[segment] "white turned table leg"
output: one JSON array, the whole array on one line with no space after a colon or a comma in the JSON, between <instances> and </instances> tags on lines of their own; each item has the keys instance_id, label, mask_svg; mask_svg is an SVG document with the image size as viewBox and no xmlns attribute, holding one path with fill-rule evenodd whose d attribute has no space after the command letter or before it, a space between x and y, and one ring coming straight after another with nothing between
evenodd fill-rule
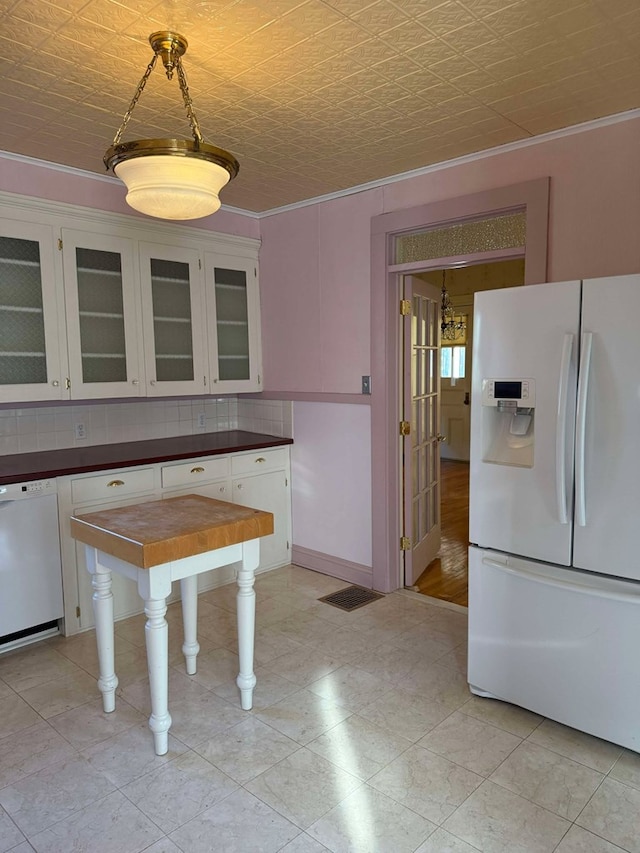
<instances>
[{"instance_id":1,"label":"white turned table leg","mask_svg":"<svg viewBox=\"0 0 640 853\"><path fill-rule=\"evenodd\" d=\"M165 618L167 608L165 599L145 600L145 612L147 619L145 633L152 714L149 719L149 727L153 734L156 755L164 755L168 750L168 731L171 725L171 719L168 709L168 624Z\"/></svg>"},{"instance_id":2,"label":"white turned table leg","mask_svg":"<svg viewBox=\"0 0 640 853\"><path fill-rule=\"evenodd\" d=\"M251 710L253 703L253 693L256 682L256 677L253 669L255 626L255 601L256 597L254 588L255 570L259 561L259 540L252 540L243 544L243 557L237 578L238 589L237 598L237 621L239 656L239 674L236 681L241 697L241 706L243 710Z\"/></svg>"},{"instance_id":3,"label":"white turned table leg","mask_svg":"<svg viewBox=\"0 0 640 853\"><path fill-rule=\"evenodd\" d=\"M87 566L90 573L93 590L92 601L96 627L96 637L99 662L99 671L98 686L103 698L103 710L107 713L113 712L115 708L115 694L118 684L118 680L115 674L114 657L114 630L112 585L111 572L99 565L96 558L96 550L88 545L86 548Z\"/></svg>"},{"instance_id":4,"label":"white turned table leg","mask_svg":"<svg viewBox=\"0 0 640 853\"><path fill-rule=\"evenodd\" d=\"M182 648L185 660L187 674L192 675L196 673L197 665L196 659L200 649L197 639L197 611L198 579L196 574L183 578L180 582L181 590L184 642Z\"/></svg>"}]
</instances>

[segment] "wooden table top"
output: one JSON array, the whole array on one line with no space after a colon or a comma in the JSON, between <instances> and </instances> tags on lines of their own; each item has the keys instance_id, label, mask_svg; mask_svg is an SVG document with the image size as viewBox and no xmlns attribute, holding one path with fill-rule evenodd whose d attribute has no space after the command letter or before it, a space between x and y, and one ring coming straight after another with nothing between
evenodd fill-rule
<instances>
[{"instance_id":1,"label":"wooden table top","mask_svg":"<svg viewBox=\"0 0 640 853\"><path fill-rule=\"evenodd\" d=\"M273 513L193 494L89 513L71 517L71 535L78 540L140 568L146 568L214 550L273 533Z\"/></svg>"}]
</instances>

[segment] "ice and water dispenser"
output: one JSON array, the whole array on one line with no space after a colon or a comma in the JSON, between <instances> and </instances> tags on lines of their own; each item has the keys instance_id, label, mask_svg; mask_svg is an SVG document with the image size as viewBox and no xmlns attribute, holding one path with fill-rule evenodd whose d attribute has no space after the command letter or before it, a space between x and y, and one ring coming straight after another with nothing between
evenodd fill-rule
<instances>
[{"instance_id":1,"label":"ice and water dispenser","mask_svg":"<svg viewBox=\"0 0 640 853\"><path fill-rule=\"evenodd\" d=\"M531 378L512 378L504 379L490 378L482 380L482 433L483 461L498 464L533 468L535 428L535 380Z\"/></svg>"}]
</instances>

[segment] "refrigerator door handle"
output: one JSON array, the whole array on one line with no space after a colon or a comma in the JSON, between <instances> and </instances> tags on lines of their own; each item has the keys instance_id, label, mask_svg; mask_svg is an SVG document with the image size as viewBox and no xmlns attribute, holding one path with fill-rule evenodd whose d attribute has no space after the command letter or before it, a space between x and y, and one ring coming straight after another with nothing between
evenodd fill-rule
<instances>
[{"instance_id":1,"label":"refrigerator door handle","mask_svg":"<svg viewBox=\"0 0 640 853\"><path fill-rule=\"evenodd\" d=\"M579 373L577 404L576 431L576 522L581 527L586 526L586 497L585 472L586 414L592 346L592 332L583 332L582 337Z\"/></svg>"},{"instance_id":2,"label":"refrigerator door handle","mask_svg":"<svg viewBox=\"0 0 640 853\"><path fill-rule=\"evenodd\" d=\"M598 598L630 603L637 607L639 600L638 595L634 593L621 592L615 591L615 586L619 581L613 580L605 587L598 587L574 583L568 580L564 580L530 571L520 566L511 566L498 559L494 559L490 557L482 557L482 564L497 569L515 577L519 577L528 581L584 595L597 596Z\"/></svg>"},{"instance_id":3,"label":"refrigerator door handle","mask_svg":"<svg viewBox=\"0 0 640 853\"><path fill-rule=\"evenodd\" d=\"M566 480L566 437L569 382L571 360L574 340L574 334L567 333L564 338L558 392L556 436L556 492L559 521L562 525L568 523L568 500Z\"/></svg>"}]
</instances>

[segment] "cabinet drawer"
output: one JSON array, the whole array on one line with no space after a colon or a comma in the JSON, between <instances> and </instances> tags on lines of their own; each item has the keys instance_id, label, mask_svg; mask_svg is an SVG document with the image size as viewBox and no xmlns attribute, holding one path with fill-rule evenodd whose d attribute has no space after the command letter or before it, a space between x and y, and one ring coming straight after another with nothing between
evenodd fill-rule
<instances>
[{"instance_id":1,"label":"cabinet drawer","mask_svg":"<svg viewBox=\"0 0 640 853\"><path fill-rule=\"evenodd\" d=\"M154 487L154 473L153 468L107 474L76 479L71 481L71 492L73 505L97 500L119 500L124 496L131 494L153 491Z\"/></svg>"},{"instance_id":2,"label":"cabinet drawer","mask_svg":"<svg viewBox=\"0 0 640 853\"><path fill-rule=\"evenodd\" d=\"M233 476L249 474L257 474L267 470L284 469L288 465L289 453L288 447L258 451L248 454L235 455L231 457L231 471Z\"/></svg>"},{"instance_id":3,"label":"cabinet drawer","mask_svg":"<svg viewBox=\"0 0 640 853\"><path fill-rule=\"evenodd\" d=\"M172 487L187 486L196 488L199 483L209 482L213 480L226 478L229 473L229 456L221 456L212 459L198 460L173 465L163 466L162 471L162 488Z\"/></svg>"}]
</instances>

